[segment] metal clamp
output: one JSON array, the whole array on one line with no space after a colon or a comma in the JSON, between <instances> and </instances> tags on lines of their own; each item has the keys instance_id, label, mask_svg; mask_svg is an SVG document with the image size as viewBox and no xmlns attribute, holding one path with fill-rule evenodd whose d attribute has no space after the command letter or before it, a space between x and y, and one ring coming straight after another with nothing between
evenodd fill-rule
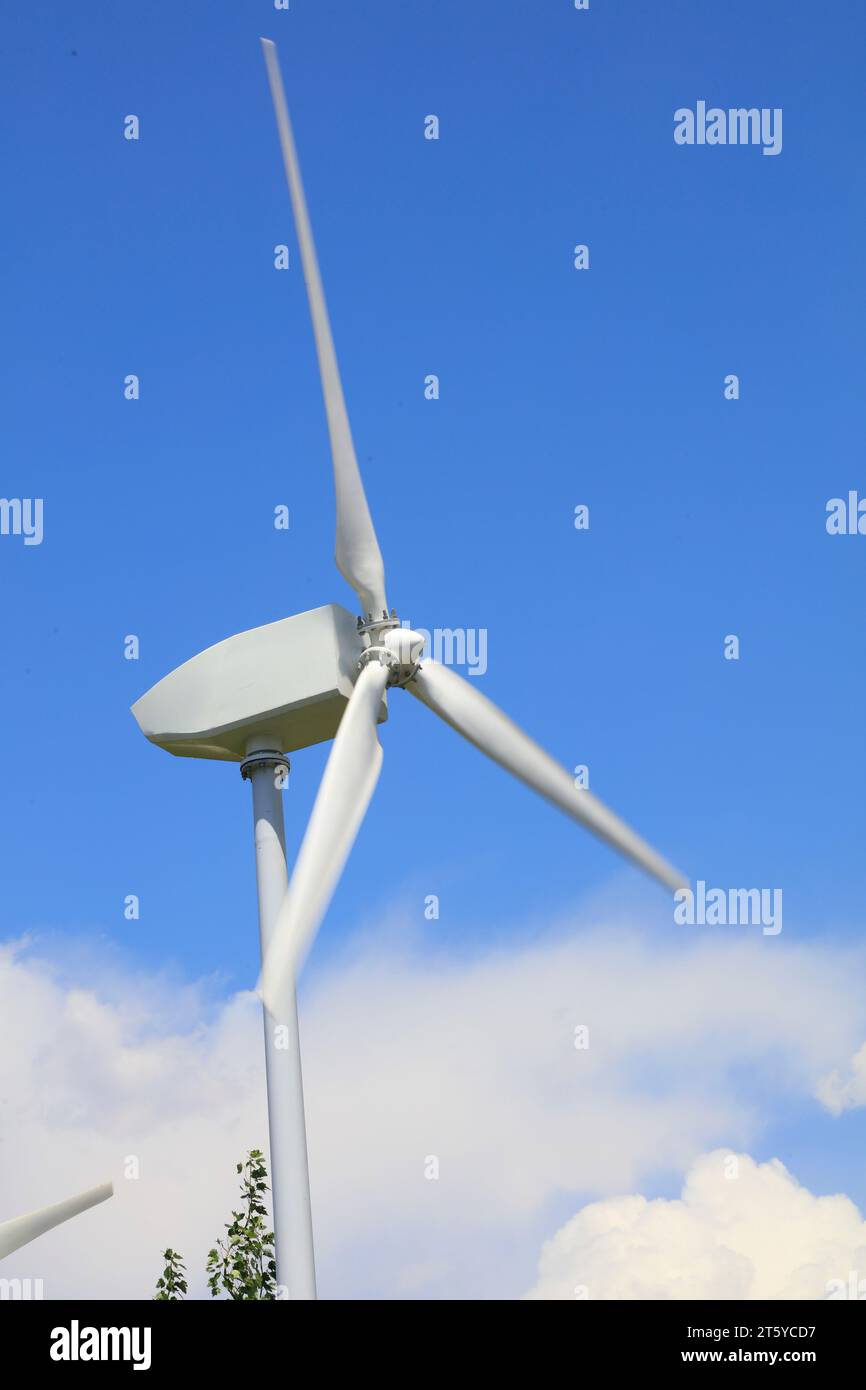
<instances>
[{"instance_id":1,"label":"metal clamp","mask_svg":"<svg viewBox=\"0 0 866 1390\"><path fill-rule=\"evenodd\" d=\"M290 761L284 754L269 750L260 750L251 754L244 759L240 766L241 777L245 780L249 779L254 771L260 768L284 768L286 779L290 771Z\"/></svg>"}]
</instances>

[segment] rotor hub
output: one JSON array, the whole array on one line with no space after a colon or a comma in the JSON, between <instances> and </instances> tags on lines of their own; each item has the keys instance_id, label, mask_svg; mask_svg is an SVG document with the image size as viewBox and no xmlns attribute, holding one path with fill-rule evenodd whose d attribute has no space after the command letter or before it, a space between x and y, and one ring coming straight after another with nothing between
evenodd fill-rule
<instances>
[{"instance_id":1,"label":"rotor hub","mask_svg":"<svg viewBox=\"0 0 866 1390\"><path fill-rule=\"evenodd\" d=\"M418 671L420 658L426 638L411 629L402 627L395 616L387 625L379 624L380 630L373 635L378 639L365 649L358 661L359 670L363 670L371 661L377 661L389 670L388 687L404 686Z\"/></svg>"}]
</instances>

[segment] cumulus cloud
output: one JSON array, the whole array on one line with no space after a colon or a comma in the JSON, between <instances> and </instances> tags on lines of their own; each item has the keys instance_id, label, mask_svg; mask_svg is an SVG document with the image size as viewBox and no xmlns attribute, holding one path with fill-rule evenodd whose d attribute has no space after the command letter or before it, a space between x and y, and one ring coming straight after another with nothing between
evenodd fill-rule
<instances>
[{"instance_id":1,"label":"cumulus cloud","mask_svg":"<svg viewBox=\"0 0 866 1390\"><path fill-rule=\"evenodd\" d=\"M836 1068L821 1078L816 1088L816 1096L832 1114L839 1115L847 1109L859 1108L866 1105L866 1043L864 1043L853 1056L848 1067L842 1073Z\"/></svg>"},{"instance_id":2,"label":"cumulus cloud","mask_svg":"<svg viewBox=\"0 0 866 1390\"><path fill-rule=\"evenodd\" d=\"M504 944L472 958L445 957L430 939L417 951L404 933L329 965L304 989L302 1030L320 1290L328 1296L436 1297L517 1296L528 1284L542 1241L578 1204L645 1187L659 1175L685 1171L697 1155L720 1144L748 1147L769 1109L812 1094L825 1076L854 1050L865 1029L862 960L771 939L667 937L653 943L634 932L566 925L526 945ZM166 1243L185 1252L195 1294L203 1295L203 1260L233 1202L236 1162L250 1146L266 1146L261 1019L255 996L215 997L212 983L190 985L131 969L51 968L38 949L0 948L0 1219L41 1206L112 1176L118 1196L6 1260L2 1274L45 1278L47 1296L149 1296ZM124 1177L131 1156L140 1163L140 1178Z\"/></svg>"},{"instance_id":3,"label":"cumulus cloud","mask_svg":"<svg viewBox=\"0 0 866 1390\"><path fill-rule=\"evenodd\" d=\"M815 1196L797 1182L778 1159L760 1165L748 1156L720 1150L701 1156L689 1169L680 1200L648 1200L637 1194L588 1204L542 1248L538 1281L527 1297L534 1299L768 1299L813 1300L848 1292L851 1271L866 1274L866 1224L856 1206L845 1195Z\"/></svg>"}]
</instances>

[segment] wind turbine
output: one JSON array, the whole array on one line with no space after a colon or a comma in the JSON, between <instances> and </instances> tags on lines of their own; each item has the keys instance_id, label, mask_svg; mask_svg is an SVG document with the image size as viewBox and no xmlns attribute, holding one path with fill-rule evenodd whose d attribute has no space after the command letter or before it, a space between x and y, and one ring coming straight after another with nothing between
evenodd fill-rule
<instances>
[{"instance_id":1,"label":"wind turbine","mask_svg":"<svg viewBox=\"0 0 866 1390\"><path fill-rule=\"evenodd\" d=\"M23 1216L0 1223L0 1259L4 1258L48 1231L90 1208L113 1196L113 1186L109 1181L48 1207L37 1210Z\"/></svg>"},{"instance_id":2,"label":"wind turbine","mask_svg":"<svg viewBox=\"0 0 866 1390\"><path fill-rule=\"evenodd\" d=\"M132 707L140 728L151 741L177 755L236 761L252 784L256 852L277 1278L293 1299L316 1297L302 1079L295 980L329 903L379 777L383 755L376 726L387 718L386 691L406 690L480 750L672 890L684 885L686 879L588 790L576 788L570 775L476 688L443 665L421 658L424 638L402 625L386 599L383 563L355 454L275 45L261 39L302 259L329 430L336 497L336 564L360 602L359 618L332 604L230 637L196 656L161 680ZM330 739L333 745L289 888L285 852L281 792L288 770L287 753Z\"/></svg>"}]
</instances>

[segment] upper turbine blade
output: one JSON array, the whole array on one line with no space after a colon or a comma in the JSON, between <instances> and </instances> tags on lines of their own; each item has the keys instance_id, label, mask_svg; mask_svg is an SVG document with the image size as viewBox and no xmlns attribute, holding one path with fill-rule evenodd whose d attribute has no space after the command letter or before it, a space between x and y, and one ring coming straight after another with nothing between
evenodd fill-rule
<instances>
[{"instance_id":1,"label":"upper turbine blade","mask_svg":"<svg viewBox=\"0 0 866 1390\"><path fill-rule=\"evenodd\" d=\"M389 673L386 667L373 661L361 671L338 728L288 890L279 913L263 965L261 990L266 1008L276 1018L281 1018L286 989L292 986L328 906L378 780L383 756L377 733L377 715Z\"/></svg>"},{"instance_id":2,"label":"upper turbine blade","mask_svg":"<svg viewBox=\"0 0 866 1390\"><path fill-rule=\"evenodd\" d=\"M91 1207L104 1201L113 1195L113 1185L107 1182L53 1205L0 1224L0 1260L49 1230Z\"/></svg>"},{"instance_id":3,"label":"upper turbine blade","mask_svg":"<svg viewBox=\"0 0 866 1390\"><path fill-rule=\"evenodd\" d=\"M380 619L387 611L383 563L357 463L331 331L276 49L272 41L261 39L296 226L317 351L332 452L337 510L336 564L361 601L363 615Z\"/></svg>"},{"instance_id":4,"label":"upper turbine blade","mask_svg":"<svg viewBox=\"0 0 866 1390\"><path fill-rule=\"evenodd\" d=\"M423 662L415 678L405 687L463 736L499 764L595 833L671 889L683 888L688 881L589 791L576 788L569 774L485 696L454 672L438 663L429 660Z\"/></svg>"}]
</instances>

